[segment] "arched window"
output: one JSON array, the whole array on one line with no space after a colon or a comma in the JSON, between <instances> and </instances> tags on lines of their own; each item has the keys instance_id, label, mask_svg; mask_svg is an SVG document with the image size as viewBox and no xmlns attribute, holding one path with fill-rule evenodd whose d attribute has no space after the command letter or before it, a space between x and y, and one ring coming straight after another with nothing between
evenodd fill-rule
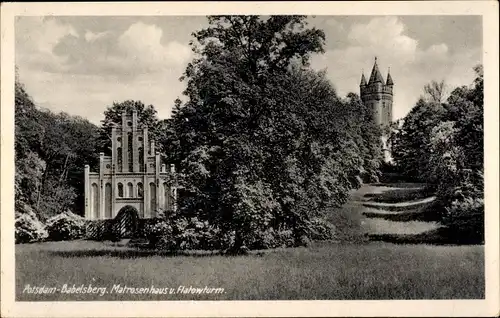
<instances>
[{"instance_id":1,"label":"arched window","mask_svg":"<svg viewBox=\"0 0 500 318\"><path fill-rule=\"evenodd\" d=\"M120 147L118 148L117 149L117 160L118 168L118 172L122 172L123 171L122 168L122 148Z\"/></svg>"},{"instance_id":2,"label":"arched window","mask_svg":"<svg viewBox=\"0 0 500 318\"><path fill-rule=\"evenodd\" d=\"M133 171L133 149L132 144L133 142L132 137L132 133L130 132L129 131L127 140L128 142L128 171L131 172Z\"/></svg>"},{"instance_id":3,"label":"arched window","mask_svg":"<svg viewBox=\"0 0 500 318\"><path fill-rule=\"evenodd\" d=\"M133 190L133 185L130 181L127 185L128 195L129 198L132 198L134 193Z\"/></svg>"},{"instance_id":4,"label":"arched window","mask_svg":"<svg viewBox=\"0 0 500 318\"><path fill-rule=\"evenodd\" d=\"M124 196L124 192L123 194L124 190L123 185L122 183L118 183L118 197L122 197Z\"/></svg>"},{"instance_id":5,"label":"arched window","mask_svg":"<svg viewBox=\"0 0 500 318\"><path fill-rule=\"evenodd\" d=\"M141 182L137 183L137 185L138 197L141 198L143 197L143 184Z\"/></svg>"}]
</instances>

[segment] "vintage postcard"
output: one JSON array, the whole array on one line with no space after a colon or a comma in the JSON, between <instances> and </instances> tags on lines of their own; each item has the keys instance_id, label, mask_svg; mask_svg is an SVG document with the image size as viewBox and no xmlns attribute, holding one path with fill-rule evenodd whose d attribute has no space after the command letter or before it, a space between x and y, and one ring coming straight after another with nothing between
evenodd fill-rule
<instances>
[{"instance_id":1,"label":"vintage postcard","mask_svg":"<svg viewBox=\"0 0 500 318\"><path fill-rule=\"evenodd\" d=\"M499 316L498 111L498 1L459 1L455 2L316 2L42 3L8 3L2 5L1 41L1 183L2 317L351 316Z\"/></svg>"}]
</instances>

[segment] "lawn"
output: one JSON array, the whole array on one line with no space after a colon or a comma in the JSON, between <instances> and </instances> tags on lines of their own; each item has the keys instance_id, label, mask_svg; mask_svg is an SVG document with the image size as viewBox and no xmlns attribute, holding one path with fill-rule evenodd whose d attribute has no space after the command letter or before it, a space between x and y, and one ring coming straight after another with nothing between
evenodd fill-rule
<instances>
[{"instance_id":1,"label":"lawn","mask_svg":"<svg viewBox=\"0 0 500 318\"><path fill-rule=\"evenodd\" d=\"M443 241L443 230L427 216L423 218L420 204L410 203L417 198L399 193L404 187L414 195L419 184L366 185L352 193L351 200L341 208L332 210L327 217L336 227L338 242L317 242L307 248L282 249L240 256L209 255L205 253L171 256L152 251L135 249L104 242L81 241L36 243L16 246L16 300L256 300L310 300L314 299L347 300L390 299L484 299L484 245L448 245L458 240ZM60 288L64 285L106 287L107 293L102 295L75 293L31 294L22 292L28 285ZM173 294L135 294L112 291L117 285L135 288L172 288ZM198 288L217 288L224 292L193 294L179 293L179 286ZM386 198L398 197L403 198L401 202L389 203L366 202L374 198L374 193ZM392 204L399 209L388 209ZM366 207L370 203L376 207ZM409 242L421 244L403 244Z\"/></svg>"},{"instance_id":2,"label":"lawn","mask_svg":"<svg viewBox=\"0 0 500 318\"><path fill-rule=\"evenodd\" d=\"M461 299L484 298L484 249L482 245L472 246L395 245L390 243L374 242L363 244L346 244L324 243L305 248L287 249L245 256L234 257L214 255L204 256L170 256L97 242L85 241L68 242L48 242L16 246L16 299L33 301L76 300L219 300L338 299ZM178 286L201 288L224 288L224 293L200 294L133 294L110 292L114 284L137 288L154 286L158 288L168 287L178 290ZM31 286L40 286L61 288L63 284L107 287L108 293L101 296L94 294L34 294L22 293L27 284Z\"/></svg>"}]
</instances>

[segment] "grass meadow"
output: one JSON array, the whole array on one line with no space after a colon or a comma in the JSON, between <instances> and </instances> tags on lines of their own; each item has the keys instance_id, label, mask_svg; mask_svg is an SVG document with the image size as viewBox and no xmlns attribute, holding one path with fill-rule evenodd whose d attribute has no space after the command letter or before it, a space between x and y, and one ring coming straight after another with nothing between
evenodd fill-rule
<instances>
[{"instance_id":1,"label":"grass meadow","mask_svg":"<svg viewBox=\"0 0 500 318\"><path fill-rule=\"evenodd\" d=\"M453 245L443 243L440 236L435 234L434 244L429 244L430 234L441 230L436 224L421 216L414 206L408 206L404 211L369 207L365 206L374 199L381 201L393 201L394 196L403 197L407 200L419 199L420 194L412 190L413 196L400 194L394 188L376 185L366 186L352 193L351 200L342 208L332 212L329 216L332 223L336 225L338 242L316 242L306 248L283 249L254 252L245 256L225 256L199 252L188 255L167 255L154 251L114 245L109 242L80 241L35 243L16 246L16 299L20 301L116 300L363 300L416 299L484 299L484 245ZM148 287L177 289L181 286L197 288L223 288L225 292L214 294L135 294L110 292L114 285L142 288ZM60 288L64 285L106 287L108 292L102 296L94 294L38 294L22 293L28 284L32 286L43 286ZM412 240L420 244L407 244ZM387 215L398 216L391 219Z\"/></svg>"},{"instance_id":2,"label":"grass meadow","mask_svg":"<svg viewBox=\"0 0 500 318\"><path fill-rule=\"evenodd\" d=\"M400 245L378 242L363 244L345 244L325 243L307 248L285 249L265 253L234 257L216 255L202 256L170 256L144 251L138 252L125 247L116 247L88 241L57 242L16 246L16 299L33 301L82 300L285 300L312 299L461 299L484 298L484 246L456 246ZM64 284L89 285L111 289L115 283L132 287L167 287L176 289L181 286L224 288L224 294L178 295L140 295L109 293L103 296L91 294L60 294L36 295L22 292L26 284L33 286L60 287Z\"/></svg>"}]
</instances>

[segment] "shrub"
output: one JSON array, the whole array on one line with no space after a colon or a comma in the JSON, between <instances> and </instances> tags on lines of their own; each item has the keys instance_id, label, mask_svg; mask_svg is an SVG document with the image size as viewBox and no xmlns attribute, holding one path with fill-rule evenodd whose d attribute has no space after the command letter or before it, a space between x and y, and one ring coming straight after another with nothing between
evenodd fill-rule
<instances>
[{"instance_id":1,"label":"shrub","mask_svg":"<svg viewBox=\"0 0 500 318\"><path fill-rule=\"evenodd\" d=\"M336 231L335 230L335 226L331 223L321 218L313 218L310 222L309 232L308 233L308 237L312 240L330 240L335 238Z\"/></svg>"},{"instance_id":2,"label":"shrub","mask_svg":"<svg viewBox=\"0 0 500 318\"><path fill-rule=\"evenodd\" d=\"M465 241L484 242L484 198L475 195L454 199L449 206L445 207L445 214L443 218L443 224L447 226L454 235L461 236Z\"/></svg>"},{"instance_id":3,"label":"shrub","mask_svg":"<svg viewBox=\"0 0 500 318\"><path fill-rule=\"evenodd\" d=\"M154 219L150 222L144 222L143 230L141 231L141 235L148 239L151 247L156 249L169 251L188 250L210 250L221 249L222 247L218 228L212 226L206 222L199 221L196 217L188 219L184 217L174 216L163 219Z\"/></svg>"},{"instance_id":4,"label":"shrub","mask_svg":"<svg viewBox=\"0 0 500 318\"><path fill-rule=\"evenodd\" d=\"M17 213L15 220L15 244L24 243L28 243L41 241L48 237L47 232L44 227L43 223L39 221L36 215L28 213Z\"/></svg>"},{"instance_id":5,"label":"shrub","mask_svg":"<svg viewBox=\"0 0 500 318\"><path fill-rule=\"evenodd\" d=\"M175 249L175 245L172 241L172 226L168 224L166 220L158 220L154 223L149 223L145 224L144 230L145 236L149 241L150 247L158 249L166 250L170 250Z\"/></svg>"},{"instance_id":6,"label":"shrub","mask_svg":"<svg viewBox=\"0 0 500 318\"><path fill-rule=\"evenodd\" d=\"M86 228L86 224L85 219L69 211L62 213L57 215L53 217L48 220L46 225L46 229L48 233L48 239L53 241L70 240L79 239L85 237Z\"/></svg>"},{"instance_id":7,"label":"shrub","mask_svg":"<svg viewBox=\"0 0 500 318\"><path fill-rule=\"evenodd\" d=\"M263 231L256 231L253 236L251 240L247 244L250 249L265 249L283 247L291 247L296 245L296 242L294 238L294 234L292 230L288 229L278 229L270 228Z\"/></svg>"}]
</instances>

